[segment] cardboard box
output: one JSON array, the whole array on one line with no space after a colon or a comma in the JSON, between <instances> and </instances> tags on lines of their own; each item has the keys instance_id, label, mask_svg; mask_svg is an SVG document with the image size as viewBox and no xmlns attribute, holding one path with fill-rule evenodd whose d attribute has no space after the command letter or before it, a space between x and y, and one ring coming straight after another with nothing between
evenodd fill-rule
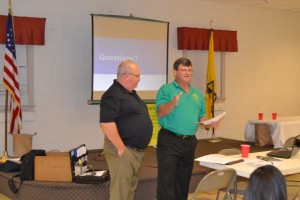
<instances>
[{"instance_id":1,"label":"cardboard box","mask_svg":"<svg viewBox=\"0 0 300 200\"><path fill-rule=\"evenodd\" d=\"M37 181L57 181L68 182L72 182L72 177L71 164L69 154L68 152L48 152L47 151L46 156L36 156L35 159L35 169L34 173L36 182Z\"/></svg>"}]
</instances>

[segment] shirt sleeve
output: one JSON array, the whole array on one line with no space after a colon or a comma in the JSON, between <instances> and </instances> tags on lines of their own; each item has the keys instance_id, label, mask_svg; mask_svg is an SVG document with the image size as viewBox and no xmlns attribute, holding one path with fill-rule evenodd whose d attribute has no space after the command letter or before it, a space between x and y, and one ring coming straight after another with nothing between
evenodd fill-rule
<instances>
[{"instance_id":1,"label":"shirt sleeve","mask_svg":"<svg viewBox=\"0 0 300 200\"><path fill-rule=\"evenodd\" d=\"M120 105L120 101L116 98L109 94L105 94L101 100L100 109L100 123L111 122L115 122L115 120L119 115Z\"/></svg>"},{"instance_id":2,"label":"shirt sleeve","mask_svg":"<svg viewBox=\"0 0 300 200\"><path fill-rule=\"evenodd\" d=\"M156 112L158 112L158 110L160 106L160 105L168 103L171 100L170 95L171 97L170 92L170 90L168 90L167 85L163 85L159 90L156 97Z\"/></svg>"}]
</instances>

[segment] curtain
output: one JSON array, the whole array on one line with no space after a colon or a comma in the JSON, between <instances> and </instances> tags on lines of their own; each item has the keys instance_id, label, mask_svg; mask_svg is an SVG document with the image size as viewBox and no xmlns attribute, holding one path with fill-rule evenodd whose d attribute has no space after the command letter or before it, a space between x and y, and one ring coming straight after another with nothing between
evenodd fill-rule
<instances>
[{"instance_id":1,"label":"curtain","mask_svg":"<svg viewBox=\"0 0 300 200\"><path fill-rule=\"evenodd\" d=\"M15 42L15 44L24 45L45 45L45 26L46 18L24 17L14 16L13 18L14 22ZM7 16L0 15L0 44L5 44L6 42L6 34Z\"/></svg>"},{"instance_id":2,"label":"curtain","mask_svg":"<svg viewBox=\"0 0 300 200\"><path fill-rule=\"evenodd\" d=\"M209 38L211 30L211 29L196 28L186 27L179 27L177 28L178 50L208 50L209 44ZM214 51L233 52L238 52L237 31L219 30L217 30L213 29L214 33Z\"/></svg>"}]
</instances>

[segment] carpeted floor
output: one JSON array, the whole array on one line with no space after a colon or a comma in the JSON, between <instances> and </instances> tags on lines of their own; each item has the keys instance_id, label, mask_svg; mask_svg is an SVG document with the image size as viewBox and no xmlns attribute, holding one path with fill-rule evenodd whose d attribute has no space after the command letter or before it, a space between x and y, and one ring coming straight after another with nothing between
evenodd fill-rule
<instances>
[{"instance_id":1,"label":"carpeted floor","mask_svg":"<svg viewBox=\"0 0 300 200\"><path fill-rule=\"evenodd\" d=\"M157 170L156 151L155 147L150 146L145 149L146 156L143 161L143 166L140 172L140 176L145 180L139 187L143 187L145 184L146 189L137 189L137 199L153 199L155 196L155 188L153 191L153 181L155 181L157 174ZM196 152L196 157L205 155L215 153L223 149L232 148L240 148L240 144L250 144L251 146L250 152L264 151L273 149L273 146L267 147L257 147L252 143L236 140L222 138L221 142L214 143L204 139L198 141ZM95 169L107 169L107 165L105 160L105 156L103 155L102 150L88 150L88 156L90 165ZM198 162L195 162L194 167L194 171L193 173L194 177L191 185L195 186L200 180L202 176L199 176L199 172L205 175L206 171L205 170L209 171L211 169L206 169L200 166ZM289 187L288 190L289 199L300 199L295 196L299 196L300 187ZM215 199L215 193L203 194L210 199ZM10 198L0 194L0 200L9 200ZM34 182L28 182L28 189ZM83 191L82 188L77 188L76 191ZM74 184L66 184L66 185L74 187ZM84 191L91 187L95 186L87 186ZM150 190L147 190L147 184L149 185ZM145 191L148 191L152 194L146 194ZM98 192L101 191L100 188L96 188ZM25 188L27 184L26 182L23 187ZM64 185L62 182L57 185ZM299 176L295 178L299 181ZM240 195L238 199L243 199ZM64 189L68 192L67 188ZM106 192L109 189L105 189ZM192 192L193 190L189 191ZM47 182L44 183L47 184Z\"/></svg>"},{"instance_id":2,"label":"carpeted floor","mask_svg":"<svg viewBox=\"0 0 300 200\"><path fill-rule=\"evenodd\" d=\"M58 197L55 199L74 199L74 195L79 199L83 197L87 197L92 200L101 199L108 199L109 193L109 181L100 185L89 185L72 183L54 182L24 181L20 193L17 195L13 194L9 189L7 184L0 184L0 192L13 199L27 199L30 197L31 200L48 199L53 199L53 193ZM155 199L156 193L157 164L156 157L156 147L150 146L145 149L145 155L140 172L140 181L135 194L135 200L143 199L146 200L151 200ZM195 157L197 157L217 152L223 149L230 148L240 148L240 145L247 142L222 138L222 142L214 143L204 139L198 140L197 149L196 147ZM89 164L95 169L108 169L106 162L105 157L102 153L102 150L88 150L88 156ZM199 162L195 162L190 184L190 192L193 192L199 182L206 174L208 172L212 170L199 165ZM274 147L257 147L252 143L247 143L252 145L250 152L264 151L272 149ZM2 173L0 172L0 183L9 181L7 180L14 174Z\"/></svg>"}]
</instances>

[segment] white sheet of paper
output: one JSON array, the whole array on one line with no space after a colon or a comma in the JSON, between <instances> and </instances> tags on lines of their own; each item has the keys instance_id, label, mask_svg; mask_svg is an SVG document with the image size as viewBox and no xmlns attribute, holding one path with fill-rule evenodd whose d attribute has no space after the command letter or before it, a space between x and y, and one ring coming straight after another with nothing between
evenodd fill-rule
<instances>
[{"instance_id":1,"label":"white sheet of paper","mask_svg":"<svg viewBox=\"0 0 300 200\"><path fill-rule=\"evenodd\" d=\"M278 161L265 161L258 159L248 159L244 161L244 164L248 166L255 167L255 168L260 167L266 165L278 165Z\"/></svg>"},{"instance_id":2,"label":"white sheet of paper","mask_svg":"<svg viewBox=\"0 0 300 200\"><path fill-rule=\"evenodd\" d=\"M222 112L224 113L220 114L217 116L211 119L205 121L199 122L197 123L204 125L209 125L213 122L215 122L219 120L225 116L226 114L226 112Z\"/></svg>"},{"instance_id":3,"label":"white sheet of paper","mask_svg":"<svg viewBox=\"0 0 300 200\"><path fill-rule=\"evenodd\" d=\"M107 170L102 170L100 171L86 172L81 174L80 176L86 176L90 175L97 176L102 176L105 172L106 174Z\"/></svg>"},{"instance_id":4,"label":"white sheet of paper","mask_svg":"<svg viewBox=\"0 0 300 200\"><path fill-rule=\"evenodd\" d=\"M18 163L21 163L20 158L9 158L8 160Z\"/></svg>"}]
</instances>

